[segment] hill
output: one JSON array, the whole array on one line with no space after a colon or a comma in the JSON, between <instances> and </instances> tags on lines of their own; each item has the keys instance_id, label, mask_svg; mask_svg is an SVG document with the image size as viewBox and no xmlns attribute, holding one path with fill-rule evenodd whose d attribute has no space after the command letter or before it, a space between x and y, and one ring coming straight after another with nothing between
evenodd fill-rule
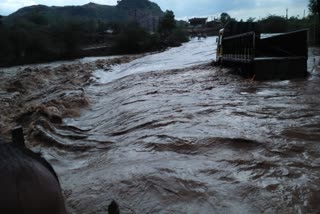
<instances>
[{"instance_id":1,"label":"hill","mask_svg":"<svg viewBox=\"0 0 320 214\"><path fill-rule=\"evenodd\" d=\"M60 7L54 6L36 5L22 8L6 17L0 17L0 67L4 66L31 63L79 58L86 56L96 56L101 55L137 53L149 51L159 50L169 46L176 46L188 40L184 31L176 26L173 12L169 11L163 12L158 5L148 0L120 0L116 6L101 5L93 3L86 4L81 6L70 6ZM166 24L169 20L170 25Z\"/></svg>"},{"instance_id":2,"label":"hill","mask_svg":"<svg viewBox=\"0 0 320 214\"><path fill-rule=\"evenodd\" d=\"M150 0L123 0L118 2L118 5L114 6L102 5L94 3L90 3L80 6L68 6L60 7L54 6L50 7L43 5L36 5L22 8L5 18L6 22L11 22L19 20L39 20L37 21L45 20L45 24L51 24L65 20L73 20L77 19L84 20L98 20L106 22L120 23L134 21L138 22L143 27L151 30L157 25L159 18L163 16L163 12L157 4L149 1Z\"/></svg>"}]
</instances>

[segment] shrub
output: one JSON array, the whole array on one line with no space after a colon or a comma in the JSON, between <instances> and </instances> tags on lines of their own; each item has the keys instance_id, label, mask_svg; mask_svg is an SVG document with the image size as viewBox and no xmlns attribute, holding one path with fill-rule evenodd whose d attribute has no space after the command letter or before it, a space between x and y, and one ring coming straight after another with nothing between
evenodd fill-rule
<instances>
[{"instance_id":1,"label":"shrub","mask_svg":"<svg viewBox=\"0 0 320 214\"><path fill-rule=\"evenodd\" d=\"M179 46L182 44L180 43L188 42L189 40L188 34L184 30L180 28L177 28L173 30L166 39L166 41L165 39L166 45L173 47Z\"/></svg>"},{"instance_id":2,"label":"shrub","mask_svg":"<svg viewBox=\"0 0 320 214\"><path fill-rule=\"evenodd\" d=\"M114 50L115 51L119 53L136 53L157 49L160 45L160 36L157 34L151 34L147 32L142 28L136 24L132 24L125 25L118 36L115 41Z\"/></svg>"}]
</instances>

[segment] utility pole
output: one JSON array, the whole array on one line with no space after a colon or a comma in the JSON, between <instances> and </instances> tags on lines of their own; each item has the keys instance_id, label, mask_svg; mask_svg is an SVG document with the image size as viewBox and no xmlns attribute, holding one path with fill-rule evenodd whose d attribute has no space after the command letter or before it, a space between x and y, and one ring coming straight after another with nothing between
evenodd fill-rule
<instances>
[{"instance_id":1,"label":"utility pole","mask_svg":"<svg viewBox=\"0 0 320 214\"><path fill-rule=\"evenodd\" d=\"M286 26L285 27L287 32L289 27L289 26L288 22L289 24L288 19L288 8L286 8Z\"/></svg>"}]
</instances>

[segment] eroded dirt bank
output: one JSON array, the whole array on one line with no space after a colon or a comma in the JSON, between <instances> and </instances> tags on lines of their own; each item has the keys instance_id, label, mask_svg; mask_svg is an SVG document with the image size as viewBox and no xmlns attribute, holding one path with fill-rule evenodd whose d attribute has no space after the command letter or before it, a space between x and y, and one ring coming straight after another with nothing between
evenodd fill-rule
<instances>
[{"instance_id":1,"label":"eroded dirt bank","mask_svg":"<svg viewBox=\"0 0 320 214\"><path fill-rule=\"evenodd\" d=\"M291 81L252 82L231 74L228 70L211 67L204 61L199 65L192 61L193 57L211 57L207 50L212 44L211 40L194 41L178 49L174 49L167 54L149 56L111 67L111 71L104 71L102 64L98 69L95 63L88 73L95 70L94 75L86 77L79 72L70 76L65 86L71 88L48 91L39 96L30 89L29 95L33 97L25 104L43 105L48 108L52 105L49 99L63 96L79 98L86 101L66 109L65 103L49 108L53 112L65 113L66 117L51 117L40 111L25 116L32 125L27 134L34 150L42 152L59 174L66 198L68 207L71 213L106 213L108 205L113 199L118 202L122 213L316 213L320 211L320 148L318 144L320 137L320 68L310 63L310 76L306 79ZM174 69L170 69L175 62L169 59L179 53L181 61L176 63ZM48 90L54 83L44 85L43 90ZM14 93L6 90L1 97ZM190 66L182 59L189 60ZM311 54L319 55L319 51ZM50 105L46 105L47 98Z\"/></svg>"},{"instance_id":2,"label":"eroded dirt bank","mask_svg":"<svg viewBox=\"0 0 320 214\"><path fill-rule=\"evenodd\" d=\"M89 106L89 102L85 94L85 87L89 85L92 81L92 75L95 70L99 69L107 71L114 65L128 62L142 56L136 56L96 58L91 58L75 61L56 63L42 64L27 66L21 66L4 69L0 69L0 98L1 104L0 127L0 134L5 138L10 139L10 130L17 125L23 125L26 131L27 137L34 132L35 125L41 121L45 123L45 121L56 124L62 124L63 118L75 117L79 116L79 110Z\"/></svg>"}]
</instances>

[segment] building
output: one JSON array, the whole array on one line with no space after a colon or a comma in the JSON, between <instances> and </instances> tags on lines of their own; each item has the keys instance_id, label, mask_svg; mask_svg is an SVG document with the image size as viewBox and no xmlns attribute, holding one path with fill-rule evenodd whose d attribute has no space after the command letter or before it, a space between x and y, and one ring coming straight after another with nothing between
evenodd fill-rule
<instances>
[{"instance_id":1,"label":"building","mask_svg":"<svg viewBox=\"0 0 320 214\"><path fill-rule=\"evenodd\" d=\"M207 18L191 18L193 19L189 19L189 22L192 27L205 27L207 20Z\"/></svg>"},{"instance_id":2,"label":"building","mask_svg":"<svg viewBox=\"0 0 320 214\"><path fill-rule=\"evenodd\" d=\"M215 20L217 19L210 21L209 20L206 24L206 27L211 28L213 28L215 30L219 30L223 28L223 23L219 20Z\"/></svg>"},{"instance_id":3,"label":"building","mask_svg":"<svg viewBox=\"0 0 320 214\"><path fill-rule=\"evenodd\" d=\"M211 21L206 21L209 19L207 18L191 18L193 19L189 19L189 24L190 24L187 30L189 34L191 37L200 36L206 36L218 35L219 30L224 27L221 21L216 19Z\"/></svg>"}]
</instances>

